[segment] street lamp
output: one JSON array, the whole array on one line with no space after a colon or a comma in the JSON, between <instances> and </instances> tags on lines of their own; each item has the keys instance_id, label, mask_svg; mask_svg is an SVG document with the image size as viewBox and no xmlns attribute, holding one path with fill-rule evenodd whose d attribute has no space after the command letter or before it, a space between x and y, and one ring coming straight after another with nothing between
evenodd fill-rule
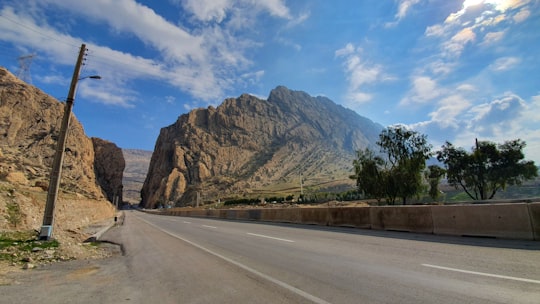
<instances>
[{"instance_id":1,"label":"street lamp","mask_svg":"<svg viewBox=\"0 0 540 304\"><path fill-rule=\"evenodd\" d=\"M97 79L101 79L101 77L96 75L79 78L80 71L86 50L85 44L82 44L74 71L69 92L64 109L64 113L52 168L50 175L50 179L46 203L43 220L43 224L40 231L39 238L41 240L49 240L52 234L54 218L54 209L58 193L60 182L63 160L67 136L67 130L69 126L71 118L71 112L73 105L77 84L78 81L86 78Z\"/></svg>"},{"instance_id":2,"label":"street lamp","mask_svg":"<svg viewBox=\"0 0 540 304\"><path fill-rule=\"evenodd\" d=\"M87 78L94 79L101 79L101 76L97 75L93 75L91 76L87 76L79 78L78 80L82 80Z\"/></svg>"}]
</instances>

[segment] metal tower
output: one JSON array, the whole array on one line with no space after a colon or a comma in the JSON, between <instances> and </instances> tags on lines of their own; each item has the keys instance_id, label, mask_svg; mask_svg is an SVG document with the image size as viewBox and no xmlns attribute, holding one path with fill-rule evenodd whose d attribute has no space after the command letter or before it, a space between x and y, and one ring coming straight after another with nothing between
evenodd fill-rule
<instances>
[{"instance_id":1,"label":"metal tower","mask_svg":"<svg viewBox=\"0 0 540 304\"><path fill-rule=\"evenodd\" d=\"M32 81L30 73L30 66L34 57L37 55L35 54L29 54L31 55L26 55L18 57L19 67L19 69L17 75L18 78L30 84L32 83Z\"/></svg>"}]
</instances>

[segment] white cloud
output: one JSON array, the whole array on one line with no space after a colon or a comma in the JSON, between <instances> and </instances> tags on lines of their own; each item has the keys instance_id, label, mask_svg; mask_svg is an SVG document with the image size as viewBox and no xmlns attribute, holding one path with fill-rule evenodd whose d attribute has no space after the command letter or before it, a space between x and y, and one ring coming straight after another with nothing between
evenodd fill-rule
<instances>
[{"instance_id":1,"label":"white cloud","mask_svg":"<svg viewBox=\"0 0 540 304\"><path fill-rule=\"evenodd\" d=\"M526 9L523 9L521 10L513 16L513 18L514 22L519 23L523 22L524 21L531 15L530 11Z\"/></svg>"},{"instance_id":2,"label":"white cloud","mask_svg":"<svg viewBox=\"0 0 540 304\"><path fill-rule=\"evenodd\" d=\"M477 89L474 85L470 84L460 84L456 89L456 91L467 92L472 92L477 91Z\"/></svg>"},{"instance_id":3,"label":"white cloud","mask_svg":"<svg viewBox=\"0 0 540 304\"><path fill-rule=\"evenodd\" d=\"M474 138L501 143L510 140L519 138L528 142L525 150L526 158L534 160L537 164L540 163L540 95L533 96L528 103L520 97L508 91L503 95L490 101L475 106L471 101L475 99L473 94L469 97L459 94L453 94L441 100L435 109L429 114L430 120L408 125L413 129L426 134L432 143L436 147L447 141L451 141L454 145L468 149L474 144Z\"/></svg>"},{"instance_id":4,"label":"white cloud","mask_svg":"<svg viewBox=\"0 0 540 304\"><path fill-rule=\"evenodd\" d=\"M258 70L260 71L251 72L242 74L240 77L246 82L250 84L254 84L259 82L265 74L265 71L263 70Z\"/></svg>"},{"instance_id":5,"label":"white cloud","mask_svg":"<svg viewBox=\"0 0 540 304\"><path fill-rule=\"evenodd\" d=\"M349 92L346 96L347 102L347 106L351 108L356 109L358 105L363 103L368 102L372 99L372 95L367 93L361 92L356 92L352 91L354 92Z\"/></svg>"},{"instance_id":6,"label":"white cloud","mask_svg":"<svg viewBox=\"0 0 540 304\"><path fill-rule=\"evenodd\" d=\"M79 84L78 94L90 100L100 101L108 105L119 106L125 108L130 108L134 107L134 101L136 100L135 93L121 87L116 86L114 82L104 81L96 81L97 83L93 83L94 81L87 80L89 81L81 81Z\"/></svg>"},{"instance_id":7,"label":"white cloud","mask_svg":"<svg viewBox=\"0 0 540 304\"><path fill-rule=\"evenodd\" d=\"M251 17L248 16L254 17L261 12L265 12L275 17L290 20L295 19L296 24L302 22L308 17L304 14L294 19L289 9L282 0L268 0L264 1L242 0L178 0L175 2L180 2L184 9L191 13L198 20L204 22L212 22L221 23L227 18L240 17L246 21ZM237 19L234 26L243 27L248 26L252 22L237 22Z\"/></svg>"},{"instance_id":8,"label":"white cloud","mask_svg":"<svg viewBox=\"0 0 540 304\"><path fill-rule=\"evenodd\" d=\"M189 11L198 19L202 21L207 22L213 21L219 23L220 23L225 19L227 15L227 11L231 8L232 3L228 0L183 0L182 2L185 9Z\"/></svg>"},{"instance_id":9,"label":"white cloud","mask_svg":"<svg viewBox=\"0 0 540 304\"><path fill-rule=\"evenodd\" d=\"M491 136L502 132L506 132L514 126L513 120L520 116L523 112L526 106L524 101L518 96L512 94L508 94L499 99L496 99L488 103L481 104L474 107L469 111L475 116L470 120L471 127L480 134Z\"/></svg>"},{"instance_id":10,"label":"white cloud","mask_svg":"<svg viewBox=\"0 0 540 304\"><path fill-rule=\"evenodd\" d=\"M395 21L386 23L385 26L388 27L396 26L401 20L405 18L412 7L417 4L420 3L420 0L399 0L398 9L394 17Z\"/></svg>"},{"instance_id":11,"label":"white cloud","mask_svg":"<svg viewBox=\"0 0 540 304\"><path fill-rule=\"evenodd\" d=\"M501 41L505 34L505 31L498 31L496 32L490 32L485 35L483 40L482 43L484 45L491 45L495 43Z\"/></svg>"},{"instance_id":12,"label":"white cloud","mask_svg":"<svg viewBox=\"0 0 540 304\"><path fill-rule=\"evenodd\" d=\"M489 66L489 69L496 72L500 72L508 70L512 68L521 62L520 58L514 57L501 57L503 58L498 58L494 63Z\"/></svg>"},{"instance_id":13,"label":"white cloud","mask_svg":"<svg viewBox=\"0 0 540 304\"><path fill-rule=\"evenodd\" d=\"M381 65L369 63L367 60L363 59L363 51L361 47L356 48L353 44L349 43L343 48L335 51L335 56L339 58L344 58L343 65L348 84L348 88L347 99L357 103L365 103L371 99L372 95L363 91L365 86L394 79L392 77L387 75Z\"/></svg>"},{"instance_id":14,"label":"white cloud","mask_svg":"<svg viewBox=\"0 0 540 304\"><path fill-rule=\"evenodd\" d=\"M445 28L443 25L439 24L435 24L426 28L425 32L425 36L429 37L433 36L436 37L440 37L444 36L445 32Z\"/></svg>"},{"instance_id":15,"label":"white cloud","mask_svg":"<svg viewBox=\"0 0 540 304\"><path fill-rule=\"evenodd\" d=\"M176 100L176 97L168 95L169 96L165 96L165 99L164 97L166 103L170 104L174 104Z\"/></svg>"},{"instance_id":16,"label":"white cloud","mask_svg":"<svg viewBox=\"0 0 540 304\"><path fill-rule=\"evenodd\" d=\"M402 99L400 103L401 105L420 104L424 104L440 96L443 91L442 89L438 87L436 81L426 76L415 76L412 80L412 87L406 97Z\"/></svg>"},{"instance_id":17,"label":"white cloud","mask_svg":"<svg viewBox=\"0 0 540 304\"><path fill-rule=\"evenodd\" d=\"M280 0L267 0L263 1L249 1L257 6L267 10L271 15L287 19L291 19L292 17L288 8L284 3L284 1Z\"/></svg>"},{"instance_id":18,"label":"white cloud","mask_svg":"<svg viewBox=\"0 0 540 304\"><path fill-rule=\"evenodd\" d=\"M115 87L126 86L131 80L148 78L165 82L188 93L197 99L209 101L224 97L225 91L232 87L235 82L243 82L241 75L249 72L252 62L247 58L248 50L262 46L261 44L237 35L227 26L218 25L230 16L241 18L241 14L254 21L258 13L266 13L289 22L294 19L284 1L278 0L260 2L249 0L233 1L229 0L195 1L187 0L176 3L185 5L196 18L208 24L197 26L189 30L159 15L152 9L133 0L110 1L106 0L84 1L44 0L33 5L31 16L26 9L17 10L6 5L2 10L2 15L24 26L14 26L3 18L0 18L0 40L38 51L61 65L74 65L78 47L83 39L67 34L66 27L60 28L46 23L48 19L42 16L49 10L53 9L66 11L76 17L82 15L90 22L109 27L119 35L129 35L135 37L150 49L158 51L159 55L150 59L118 51L103 45L87 43L90 52L87 68L105 76ZM106 94L93 93L93 98L101 98L102 103L112 103L124 106L131 105L135 97L120 93L117 98ZM301 21L305 20L308 15L301 15ZM82 94L91 94L83 89ZM248 9L255 9L255 14Z\"/></svg>"},{"instance_id":19,"label":"white cloud","mask_svg":"<svg viewBox=\"0 0 540 304\"><path fill-rule=\"evenodd\" d=\"M467 43L471 42L475 40L476 36L472 29L473 28L464 28L459 32L454 35L448 42L443 43L442 48L444 54L448 57L459 57L463 51Z\"/></svg>"},{"instance_id":20,"label":"white cloud","mask_svg":"<svg viewBox=\"0 0 540 304\"><path fill-rule=\"evenodd\" d=\"M457 128L460 124L459 119L463 112L468 109L471 105L471 103L461 95L451 95L441 100L438 104L437 109L429 114L432 121L438 124L441 128L445 129L450 127L453 128Z\"/></svg>"}]
</instances>

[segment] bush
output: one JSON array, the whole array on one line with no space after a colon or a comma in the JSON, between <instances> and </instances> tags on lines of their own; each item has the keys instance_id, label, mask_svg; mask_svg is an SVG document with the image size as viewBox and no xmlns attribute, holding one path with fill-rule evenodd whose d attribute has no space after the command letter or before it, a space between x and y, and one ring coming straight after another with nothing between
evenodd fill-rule
<instances>
[{"instance_id":1,"label":"bush","mask_svg":"<svg viewBox=\"0 0 540 304\"><path fill-rule=\"evenodd\" d=\"M21 223L22 219L22 213L19 204L15 202L10 202L6 204L7 209L7 213L5 216L6 219L9 223L11 225L15 228Z\"/></svg>"}]
</instances>

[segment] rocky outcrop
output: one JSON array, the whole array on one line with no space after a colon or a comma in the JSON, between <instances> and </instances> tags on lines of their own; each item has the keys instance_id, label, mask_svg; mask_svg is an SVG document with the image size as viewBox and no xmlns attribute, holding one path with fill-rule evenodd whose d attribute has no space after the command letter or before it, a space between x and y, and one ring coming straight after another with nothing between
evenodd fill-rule
<instances>
[{"instance_id":1,"label":"rocky outcrop","mask_svg":"<svg viewBox=\"0 0 540 304\"><path fill-rule=\"evenodd\" d=\"M382 127L348 109L341 107L325 97L312 97L303 92L290 90L280 86L273 90L266 101L246 94L236 98L226 99L218 108L197 109L183 115L172 125L161 129L151 161L148 174L141 193L142 206L149 208L166 204L185 205L194 202L195 192L202 192L205 199L211 200L238 195L247 195L263 188L278 184L299 184L300 175L314 184L321 184L338 180L350 185L348 177L352 172L352 161L357 150L374 144Z\"/></svg>"},{"instance_id":2,"label":"rocky outcrop","mask_svg":"<svg viewBox=\"0 0 540 304\"><path fill-rule=\"evenodd\" d=\"M123 156L122 149L113 143L96 137L91 137L95 154L94 163L97 181L106 196L108 200L116 204L121 204L123 201L123 186L122 182L124 169L126 164Z\"/></svg>"},{"instance_id":3,"label":"rocky outcrop","mask_svg":"<svg viewBox=\"0 0 540 304\"><path fill-rule=\"evenodd\" d=\"M5 69L0 67L0 180L12 189L22 189L19 196L0 196L0 199L6 198L11 203L23 204L27 201L31 203L25 212L28 217L32 216L31 228L36 229L42 213L30 214L43 208L60 127L64 109L64 105L35 87L22 82ZM99 202L110 200L115 190L121 187L122 172L124 164L121 150L112 144L97 139L93 141L86 135L82 126L76 118L72 117L67 139L60 187L59 200L63 201L68 200L72 201ZM34 193L32 197L23 200L24 193ZM94 218L90 209L87 218ZM109 210L105 206L103 210Z\"/></svg>"}]
</instances>

